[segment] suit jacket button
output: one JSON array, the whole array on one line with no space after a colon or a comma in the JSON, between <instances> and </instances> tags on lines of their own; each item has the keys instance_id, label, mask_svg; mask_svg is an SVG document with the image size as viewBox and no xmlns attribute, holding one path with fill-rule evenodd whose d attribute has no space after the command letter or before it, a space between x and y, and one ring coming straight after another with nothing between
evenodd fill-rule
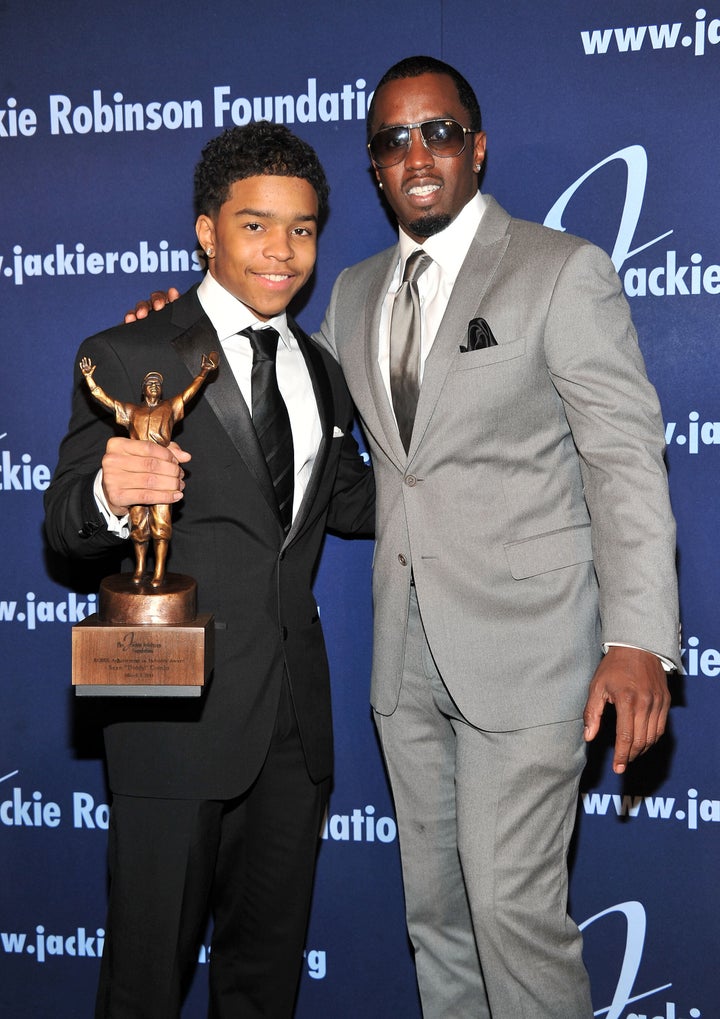
<instances>
[{"instance_id":1,"label":"suit jacket button","mask_svg":"<svg viewBox=\"0 0 720 1019\"><path fill-rule=\"evenodd\" d=\"M398 556L398 562L403 566L407 566L408 561L405 555L401 553Z\"/></svg>"},{"instance_id":2,"label":"suit jacket button","mask_svg":"<svg viewBox=\"0 0 720 1019\"><path fill-rule=\"evenodd\" d=\"M407 475L404 480L406 485L410 487L414 487L417 482L417 478L413 475Z\"/></svg>"}]
</instances>

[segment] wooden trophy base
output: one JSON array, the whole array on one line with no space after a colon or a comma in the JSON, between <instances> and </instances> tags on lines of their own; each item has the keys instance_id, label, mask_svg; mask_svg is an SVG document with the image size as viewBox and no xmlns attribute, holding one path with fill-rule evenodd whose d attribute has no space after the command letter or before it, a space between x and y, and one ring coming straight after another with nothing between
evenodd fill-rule
<instances>
[{"instance_id":1,"label":"wooden trophy base","mask_svg":"<svg viewBox=\"0 0 720 1019\"><path fill-rule=\"evenodd\" d=\"M98 612L72 627L72 683L78 695L109 696L200 696L213 666L214 638L213 618L210 614L197 615L197 584L190 576L167 574L161 587L152 587L149 578L135 584L130 574L115 575L102 580L98 598Z\"/></svg>"}]
</instances>

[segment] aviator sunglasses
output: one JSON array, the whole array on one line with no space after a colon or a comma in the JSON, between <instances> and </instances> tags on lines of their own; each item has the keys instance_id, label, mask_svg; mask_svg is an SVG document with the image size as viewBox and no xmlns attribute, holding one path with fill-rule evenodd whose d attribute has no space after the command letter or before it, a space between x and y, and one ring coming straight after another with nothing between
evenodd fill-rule
<instances>
[{"instance_id":1,"label":"aviator sunglasses","mask_svg":"<svg viewBox=\"0 0 720 1019\"><path fill-rule=\"evenodd\" d=\"M453 119L435 119L428 121L390 127L382 129L373 136L367 146L373 163L378 168L385 168L395 165L403 160L410 146L412 128L419 128L423 145L433 155L444 158L458 156L464 151L466 144L466 135L477 133L471 129L467 129Z\"/></svg>"}]
</instances>

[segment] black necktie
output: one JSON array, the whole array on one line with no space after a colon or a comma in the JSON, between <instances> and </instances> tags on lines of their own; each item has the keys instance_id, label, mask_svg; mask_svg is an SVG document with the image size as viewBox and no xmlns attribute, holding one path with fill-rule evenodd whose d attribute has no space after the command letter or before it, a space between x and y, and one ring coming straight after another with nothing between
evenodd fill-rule
<instances>
[{"instance_id":1,"label":"black necktie","mask_svg":"<svg viewBox=\"0 0 720 1019\"><path fill-rule=\"evenodd\" d=\"M395 296L390 325L390 384L392 400L400 435L407 453L410 445L420 385L420 350L421 328L419 298L417 280L432 262L432 258L421 249L412 253L407 260L401 285Z\"/></svg>"},{"instance_id":2,"label":"black necktie","mask_svg":"<svg viewBox=\"0 0 720 1019\"><path fill-rule=\"evenodd\" d=\"M266 460L276 496L279 513L285 532L289 531L292 521L294 478L294 455L292 434L288 412L277 383L276 361L279 333L272 327L254 329L249 327L241 331L250 341L253 351L253 364L251 374L252 408L252 418L259 442Z\"/></svg>"}]
</instances>

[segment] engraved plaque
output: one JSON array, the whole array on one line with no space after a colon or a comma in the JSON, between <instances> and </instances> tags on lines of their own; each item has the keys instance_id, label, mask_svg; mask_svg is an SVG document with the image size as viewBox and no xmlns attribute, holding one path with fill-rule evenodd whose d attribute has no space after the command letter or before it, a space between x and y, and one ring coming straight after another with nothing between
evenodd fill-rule
<instances>
[{"instance_id":1,"label":"engraved plaque","mask_svg":"<svg viewBox=\"0 0 720 1019\"><path fill-rule=\"evenodd\" d=\"M95 614L72 628L73 684L76 694L122 696L200 696L212 668L214 644L213 617L205 613L184 624L142 624L131 626L124 624L106 624Z\"/></svg>"}]
</instances>

